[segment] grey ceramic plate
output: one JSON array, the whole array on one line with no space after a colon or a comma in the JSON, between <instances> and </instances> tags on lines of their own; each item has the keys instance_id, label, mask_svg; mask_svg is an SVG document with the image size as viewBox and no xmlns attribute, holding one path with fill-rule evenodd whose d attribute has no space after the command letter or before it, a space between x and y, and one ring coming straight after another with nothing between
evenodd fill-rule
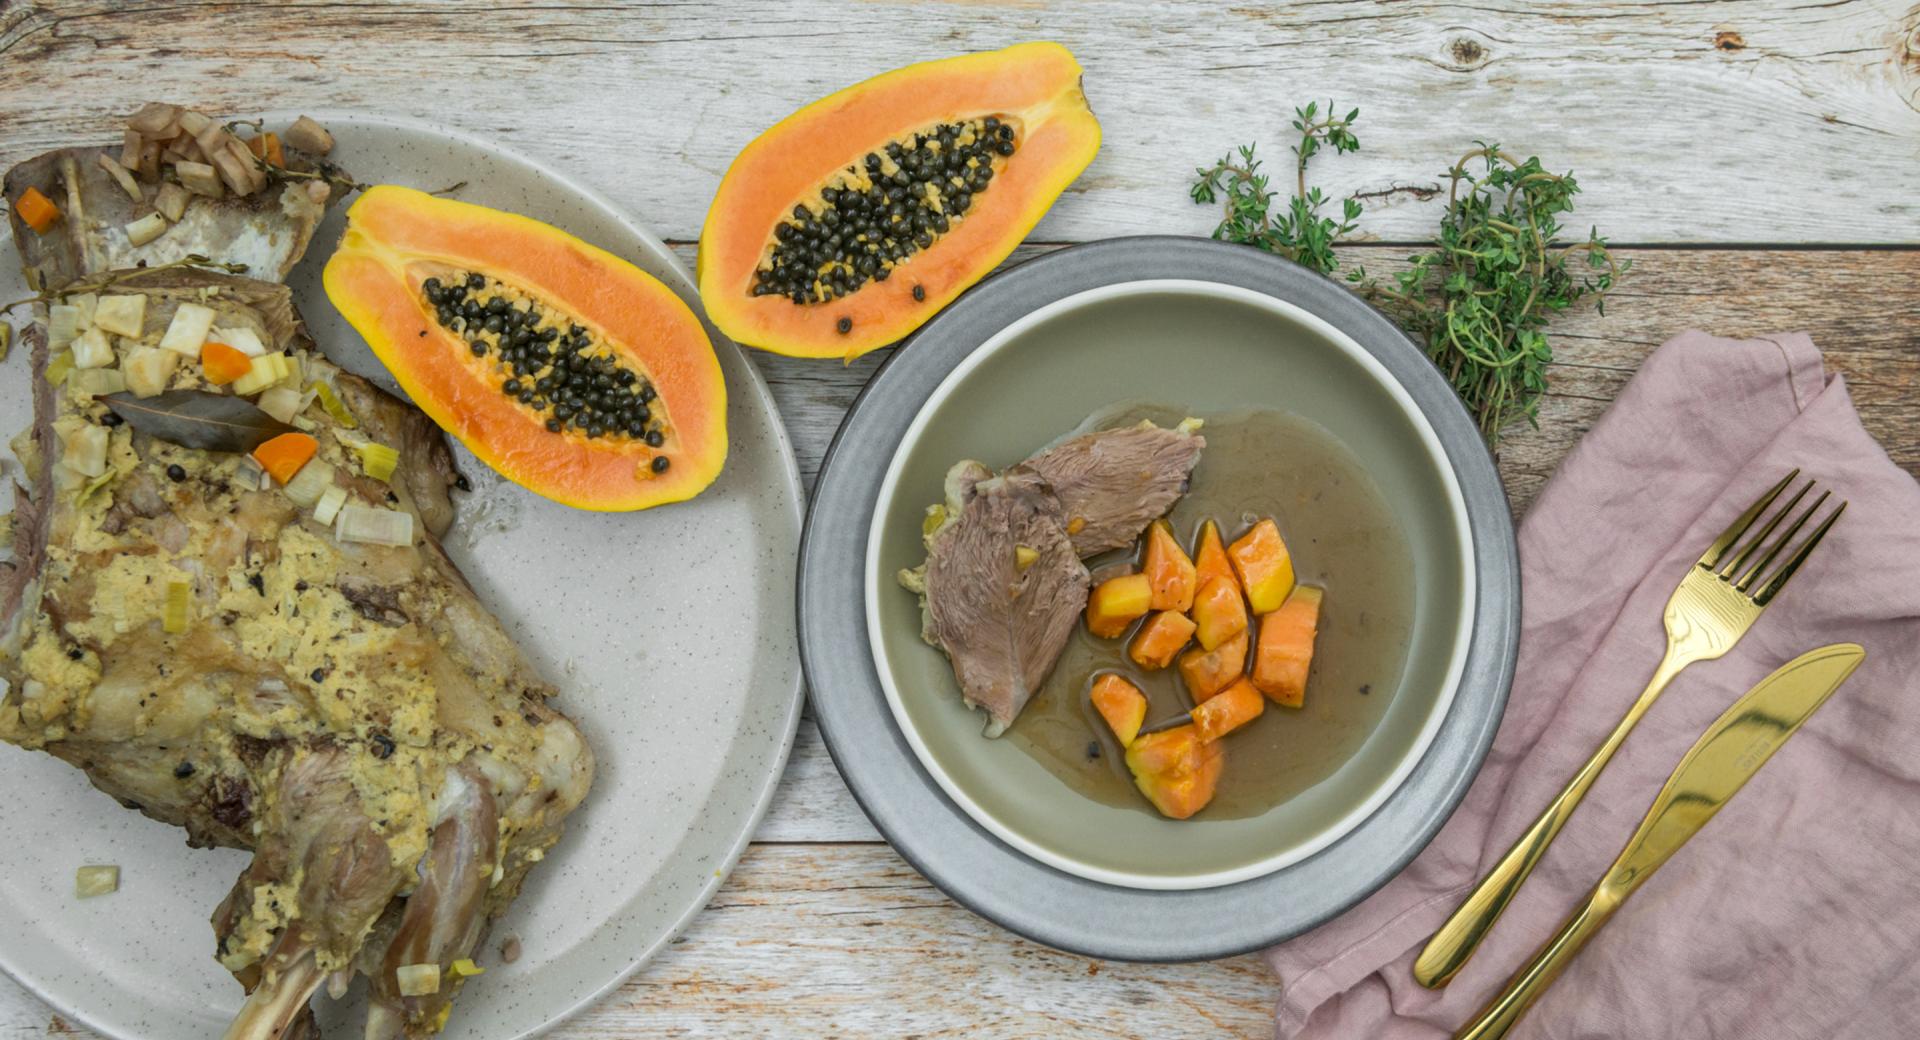
<instances>
[{"instance_id":1,"label":"grey ceramic plate","mask_svg":"<svg viewBox=\"0 0 1920 1040\"><path fill-rule=\"evenodd\" d=\"M1077 247L1038 259L985 283L939 316L883 366L850 412L823 466L801 552L800 642L821 727L849 786L880 829L934 883L981 914L1044 943L1097 956L1165 960L1221 956L1269 944L1328 918L1382 884L1423 846L1457 803L1492 738L1510 681L1518 619L1517 569L1505 496L1471 421L1425 358L1384 318L1332 283L1262 253L1195 239L1141 237ZM1403 499L1402 523L1446 516L1444 483L1457 484L1464 512L1472 573L1449 576L1447 538L1414 543L1415 558L1430 570L1403 697L1378 727L1368 761L1322 785L1313 805L1287 806L1220 837L1198 861L1177 846L1197 834L1133 811L1106 821L1135 828L1119 846L1083 829L1023 818L1004 790L1041 783L1002 748L981 749L977 722L938 698L953 689L933 652L912 645L911 600L903 616L877 575L912 550L881 531L869 569L867 537L877 508L917 512L935 456L950 457L968 425L938 418L951 403L976 416L977 454L1004 465L1118 397L1147 397L1200 411L1273 405L1314 418L1374 465L1384 490ZM1397 405L1360 385L1364 367L1385 375L1430 428L1451 481L1436 480L1419 461L1395 460ZM1193 374L1216 340L1227 342L1224 356L1256 365L1263 335L1274 344L1265 370L1236 381ZM911 736L891 711L869 637L870 607L894 684ZM1237 287L1215 292L1107 288L1164 279ZM1103 344L1126 365L1092 378L1083 369ZM945 430L918 447L916 422L930 398L950 394L918 425ZM882 492L897 450L908 495ZM1360 359L1337 357L1320 323L1359 349ZM1244 289L1286 302L1290 309L1230 298ZM1161 364L1145 362L1140 340L1157 341ZM961 367L971 368L955 386L941 387ZM1341 415L1338 403L1370 415Z\"/></svg>"},{"instance_id":2,"label":"grey ceramic plate","mask_svg":"<svg viewBox=\"0 0 1920 1040\"><path fill-rule=\"evenodd\" d=\"M766 387L740 350L709 327L727 380L731 450L723 475L693 501L629 515L568 510L503 481L454 444L474 493L455 497L460 513L446 547L479 594L562 693L556 704L579 722L598 754L593 793L482 950L486 975L464 990L445 1035L500 1040L537 1034L614 988L683 928L723 881L765 810L788 754L801 703L790 589L800 524L800 492L791 450ZM243 852L186 849L183 832L121 809L89 786L81 773L49 756L0 745L0 788L12 793L0 855L0 967L67 1016L104 1035L142 1040L187 1040L219 1035L241 999L240 989L213 959L208 916L247 860ZM361 114L315 112L339 139L337 157L358 179L431 188L467 181L457 197L542 218L622 256L661 279L698 310L694 284L667 248L595 192L551 170L463 134ZM316 341L340 363L393 387L369 350L332 309L319 285L319 270L345 222L336 209L289 282ZM16 351L0 373L0 425L11 433L30 416L25 351ZM72 896L73 870L85 862L121 864L122 888L111 896L78 902ZM359 1000L333 1004L319 1001L328 1035L358 1034ZM0 300L25 296L10 240L0 238ZM521 958L504 965L495 951L510 934L521 939Z\"/></svg>"}]
</instances>

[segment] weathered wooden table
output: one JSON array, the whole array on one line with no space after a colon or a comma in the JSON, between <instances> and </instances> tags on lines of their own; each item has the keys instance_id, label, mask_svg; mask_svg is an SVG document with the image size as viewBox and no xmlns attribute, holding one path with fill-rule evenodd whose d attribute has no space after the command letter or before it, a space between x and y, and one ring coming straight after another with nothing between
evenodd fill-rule
<instances>
[{"instance_id":1,"label":"weathered wooden table","mask_svg":"<svg viewBox=\"0 0 1920 1040\"><path fill-rule=\"evenodd\" d=\"M898 64L1037 38L1059 39L1077 52L1106 135L1104 150L1013 261L1062 244L1134 233L1207 233L1213 216L1185 199L1191 168L1250 138L1284 161L1290 106L1321 97L1360 107L1361 153L1317 162L1313 178L1334 194L1360 193L1369 206L1352 259L1387 264L1434 231L1439 174L1480 137L1577 173L1584 191L1572 226L1596 223L1636 265L1601 317L1582 311L1555 325L1553 387L1536 429L1512 435L1500 457L1516 516L1654 345L1688 326L1734 335L1804 328L1848 381L1869 427L1907 470L1920 468L1920 11L1906 0L1844 0L1835 4L1431 2L1196 3L770 0L579 5L499 2L117 3L0 1L0 167L66 143L117 136L118 119L149 98L189 102L206 110L358 108L411 116L478 132L577 175L623 204L691 261L706 202L736 149L799 103ZM687 933L615 996L555 1034L568 1037L743 1036L1265 1036L1276 985L1258 958L1169 966L1104 963L1053 952L1005 933L945 899L882 843L846 791L807 721L772 812L733 877ZM809 479L836 423L884 351L849 366L760 356ZM0 1037L74 1031L32 998L0 979Z\"/></svg>"}]
</instances>

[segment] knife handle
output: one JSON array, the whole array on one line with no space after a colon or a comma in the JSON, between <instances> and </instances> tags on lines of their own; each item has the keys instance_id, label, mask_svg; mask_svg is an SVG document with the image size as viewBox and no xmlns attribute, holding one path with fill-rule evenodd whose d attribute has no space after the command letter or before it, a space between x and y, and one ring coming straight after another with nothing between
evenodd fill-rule
<instances>
[{"instance_id":1,"label":"knife handle","mask_svg":"<svg viewBox=\"0 0 1920 1040\"><path fill-rule=\"evenodd\" d=\"M1562 928L1480 1013L1478 1017L1456 1034L1454 1040L1501 1040L1586 943L1610 917L1624 897L1612 897L1603 889L1597 889L1585 905L1566 921Z\"/></svg>"}]
</instances>

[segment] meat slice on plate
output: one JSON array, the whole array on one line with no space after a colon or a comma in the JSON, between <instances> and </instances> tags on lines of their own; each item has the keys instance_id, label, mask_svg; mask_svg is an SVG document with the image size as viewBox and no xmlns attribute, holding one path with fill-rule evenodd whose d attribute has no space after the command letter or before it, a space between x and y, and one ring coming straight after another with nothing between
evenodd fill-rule
<instances>
[{"instance_id":1,"label":"meat slice on plate","mask_svg":"<svg viewBox=\"0 0 1920 1040\"><path fill-rule=\"evenodd\" d=\"M1191 419L1171 429L1144 422L1135 426L1079 435L1042 451L1023 463L1048 481L1061 503L1076 550L1084 557L1133 545L1150 522L1164 515L1183 494L1206 441L1196 431L1200 423Z\"/></svg>"},{"instance_id":2,"label":"meat slice on plate","mask_svg":"<svg viewBox=\"0 0 1920 1040\"><path fill-rule=\"evenodd\" d=\"M1071 634L1086 600L1090 576L1066 536L1058 499L1036 474L1018 467L1004 476L981 478L978 463L962 463L951 482L960 492L957 515L930 537L924 576L926 619L924 635L950 657L966 704L988 713L987 736L998 736L1009 727L1050 673Z\"/></svg>"},{"instance_id":3,"label":"meat slice on plate","mask_svg":"<svg viewBox=\"0 0 1920 1040\"><path fill-rule=\"evenodd\" d=\"M139 328L101 339L112 359L49 383L46 329L28 331L36 406L31 432L14 442L33 487L18 490L0 633L0 739L73 763L101 790L153 818L184 828L190 844L250 849L253 859L213 917L218 959L250 993L227 1037L250 1040L310 1035L309 997L329 980L342 989L356 972L370 976L370 1040L438 1033L488 922L502 914L590 788L595 761L579 729L547 703L553 693L441 549L453 472L445 444L419 412L327 362L306 338L283 285L178 268L115 274L69 287L94 294L93 313L130 321L123 297L139 297ZM186 304L209 309L224 337L299 362L299 391L323 382L352 410L351 429L293 387L297 419L317 442L317 454L283 487L240 452L186 446L178 429L114 420L89 388L140 351L174 354L156 345ZM165 368L171 392L213 401L198 362L183 357ZM367 476L358 449L373 442L403 453L390 482ZM377 538L316 517L326 501L343 517L385 517Z\"/></svg>"}]
</instances>

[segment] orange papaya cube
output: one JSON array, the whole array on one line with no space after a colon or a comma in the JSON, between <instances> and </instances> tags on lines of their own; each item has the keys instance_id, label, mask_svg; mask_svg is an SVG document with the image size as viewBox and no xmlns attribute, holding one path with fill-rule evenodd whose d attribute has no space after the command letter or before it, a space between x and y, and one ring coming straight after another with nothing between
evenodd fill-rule
<instances>
[{"instance_id":1,"label":"orange papaya cube","mask_svg":"<svg viewBox=\"0 0 1920 1040\"><path fill-rule=\"evenodd\" d=\"M1135 637L1129 648L1129 656L1136 664L1149 671L1163 669L1172 663L1177 653L1187 645L1195 630L1195 624L1184 615L1174 611L1161 611L1152 615Z\"/></svg>"},{"instance_id":2,"label":"orange papaya cube","mask_svg":"<svg viewBox=\"0 0 1920 1040\"><path fill-rule=\"evenodd\" d=\"M1264 615L1279 609L1295 584L1294 571L1290 555L1273 520L1269 518L1261 521L1228 548L1228 554L1245 590L1248 601L1255 615Z\"/></svg>"},{"instance_id":3,"label":"orange papaya cube","mask_svg":"<svg viewBox=\"0 0 1920 1040\"><path fill-rule=\"evenodd\" d=\"M1152 584L1152 610L1185 612L1192 606L1197 587L1195 565L1173 536L1170 524L1162 519L1149 526L1143 569Z\"/></svg>"},{"instance_id":4,"label":"orange papaya cube","mask_svg":"<svg viewBox=\"0 0 1920 1040\"><path fill-rule=\"evenodd\" d=\"M1219 743L1200 739L1195 725L1188 724L1137 738L1127 751L1126 760L1137 787L1162 815L1175 819L1186 819L1205 807L1213 799L1224 763L1223 748Z\"/></svg>"},{"instance_id":5,"label":"orange papaya cube","mask_svg":"<svg viewBox=\"0 0 1920 1040\"><path fill-rule=\"evenodd\" d=\"M1136 686L1120 675L1109 673L1098 676L1093 685L1090 696L1093 704L1123 747L1131 746L1143 722L1147 707L1146 697Z\"/></svg>"},{"instance_id":6,"label":"orange papaya cube","mask_svg":"<svg viewBox=\"0 0 1920 1040\"><path fill-rule=\"evenodd\" d=\"M1196 625L1196 635L1201 647L1210 651L1220 646L1227 640L1245 631L1249 623L1238 582L1230 578L1222 579L1216 576L1207 581L1196 596L1191 615Z\"/></svg>"},{"instance_id":7,"label":"orange papaya cube","mask_svg":"<svg viewBox=\"0 0 1920 1040\"><path fill-rule=\"evenodd\" d=\"M1258 717L1264 712L1265 699L1246 677L1240 677L1206 701L1195 706L1191 714L1200 738L1205 741L1214 741Z\"/></svg>"},{"instance_id":8,"label":"orange papaya cube","mask_svg":"<svg viewBox=\"0 0 1920 1040\"><path fill-rule=\"evenodd\" d=\"M1277 704L1296 708L1302 706L1314 648L1318 617L1324 591L1314 586L1298 586L1281 607L1261 621L1251 680L1254 686Z\"/></svg>"},{"instance_id":9,"label":"orange papaya cube","mask_svg":"<svg viewBox=\"0 0 1920 1040\"><path fill-rule=\"evenodd\" d=\"M1194 558L1196 569L1197 588L1203 588L1211 577L1222 577L1230 581L1237 581L1237 575L1228 556L1217 524L1209 518L1203 524L1197 540Z\"/></svg>"},{"instance_id":10,"label":"orange papaya cube","mask_svg":"<svg viewBox=\"0 0 1920 1040\"><path fill-rule=\"evenodd\" d=\"M1131 622L1149 613L1151 598L1151 585L1147 575L1135 573L1112 578L1097 585L1090 594L1086 615L1089 630L1095 635L1104 638L1116 638L1123 634Z\"/></svg>"},{"instance_id":11,"label":"orange papaya cube","mask_svg":"<svg viewBox=\"0 0 1920 1040\"><path fill-rule=\"evenodd\" d=\"M1179 654L1178 666L1193 701L1197 704L1205 701L1245 674L1251 642L1251 632L1245 629L1210 651L1195 646Z\"/></svg>"}]
</instances>

